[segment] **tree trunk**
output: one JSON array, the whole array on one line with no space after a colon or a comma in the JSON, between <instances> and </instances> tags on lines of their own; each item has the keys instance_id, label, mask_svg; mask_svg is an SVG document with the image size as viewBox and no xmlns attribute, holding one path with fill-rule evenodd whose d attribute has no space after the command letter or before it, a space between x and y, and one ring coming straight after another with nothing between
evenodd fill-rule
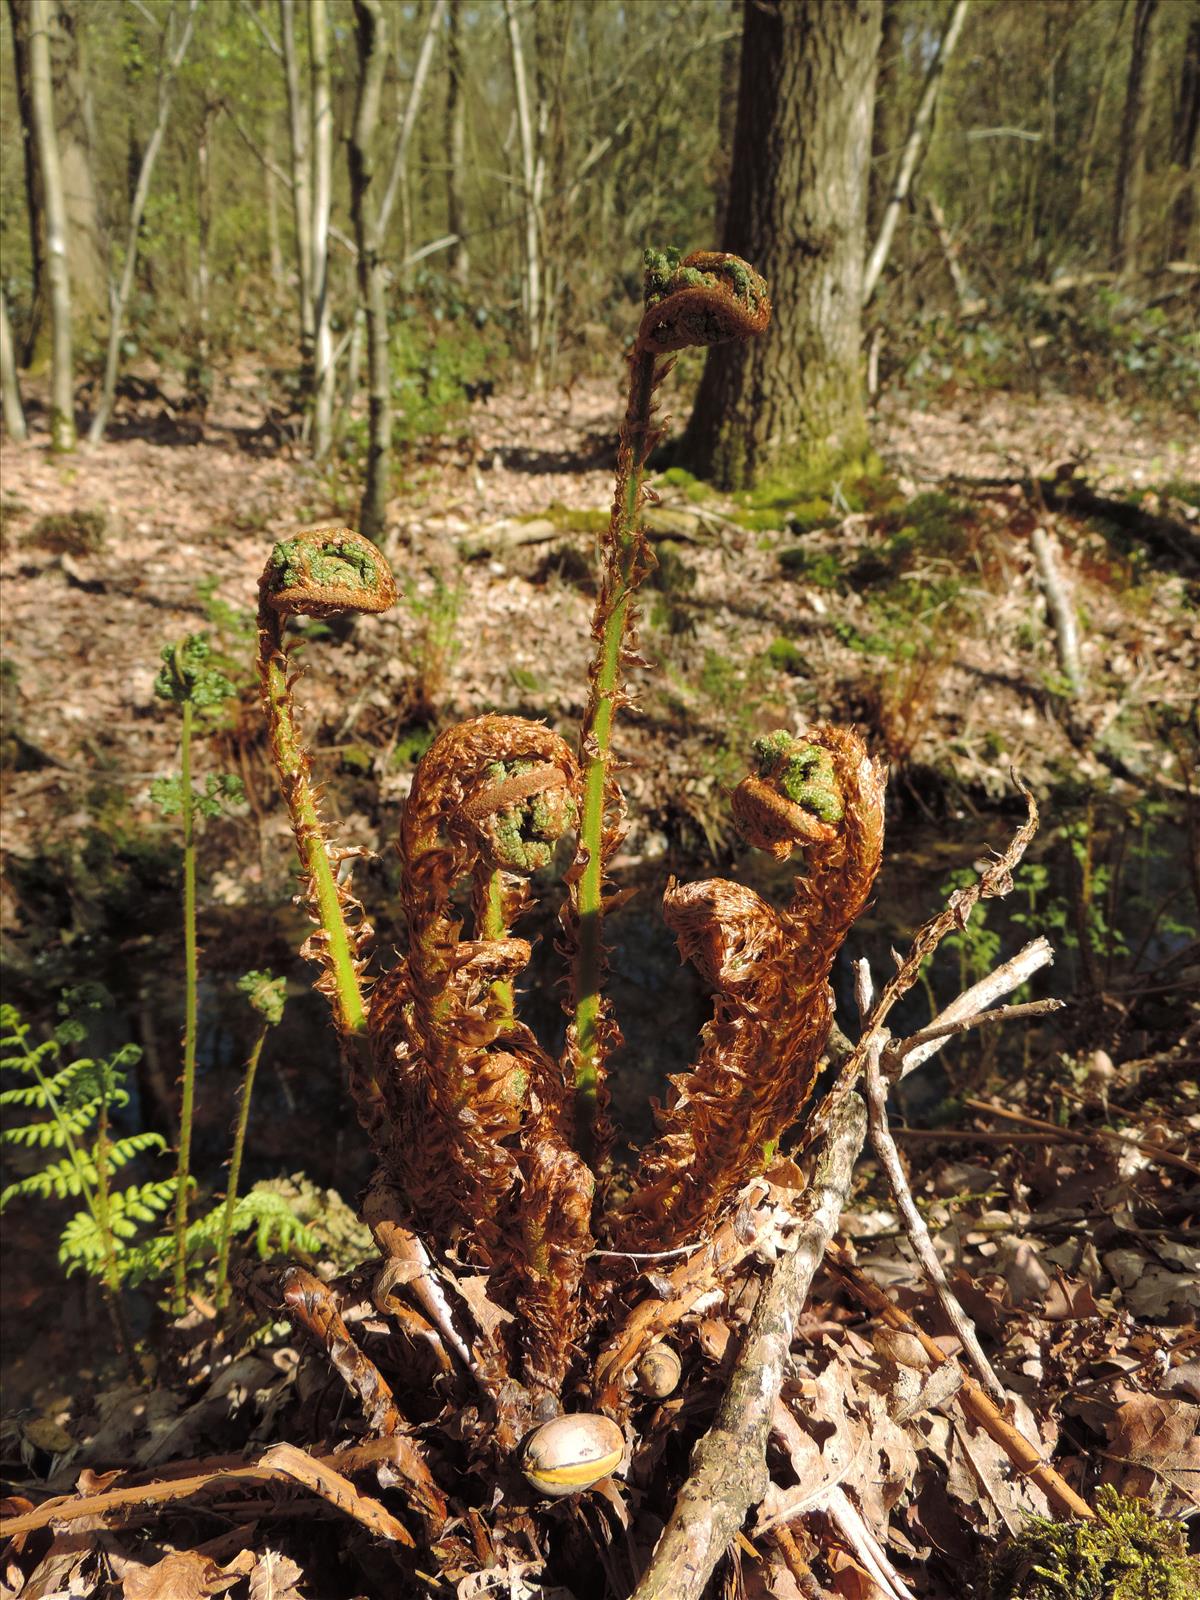
<instances>
[{"instance_id":1,"label":"tree trunk","mask_svg":"<svg viewBox=\"0 0 1200 1600\"><path fill-rule=\"evenodd\" d=\"M1181 67L1179 90L1172 132L1171 161L1181 174L1181 187L1172 207L1170 242L1172 257L1187 257L1200 247L1200 240L1196 236L1196 227L1200 220L1200 172L1197 168L1196 157L1200 127L1200 0L1193 0Z\"/></svg>"},{"instance_id":2,"label":"tree trunk","mask_svg":"<svg viewBox=\"0 0 1200 1600\"><path fill-rule=\"evenodd\" d=\"M689 464L728 487L746 486L771 474L792 473L852 455L864 448L866 437L860 346L865 213L876 62L881 26L882 0L844 0L833 6L814 0L746 0L731 199L724 245L748 260L767 277L776 311L763 338L710 349L682 453Z\"/></svg>"},{"instance_id":3,"label":"tree trunk","mask_svg":"<svg viewBox=\"0 0 1200 1600\"><path fill-rule=\"evenodd\" d=\"M465 117L464 72L461 37L461 0L450 0L448 19L447 50L447 84L445 104L445 141L447 165L447 232L455 236L456 242L450 247L448 265L451 277L460 284L466 284L469 273L469 253L465 238L465 212L464 189L465 167Z\"/></svg>"},{"instance_id":4,"label":"tree trunk","mask_svg":"<svg viewBox=\"0 0 1200 1600\"><path fill-rule=\"evenodd\" d=\"M521 157L524 201L524 250L525 272L522 284L522 306L526 328L528 354L532 362L535 387L539 385L541 373L541 315L542 268L539 235L537 164L522 40L514 0L505 0Z\"/></svg>"},{"instance_id":5,"label":"tree trunk","mask_svg":"<svg viewBox=\"0 0 1200 1600\"><path fill-rule=\"evenodd\" d=\"M295 0L279 0L282 45L288 102L293 203L299 292L301 381L303 392L310 393L314 359L315 325L311 251L312 231L312 209L309 166L308 134L295 34Z\"/></svg>"},{"instance_id":6,"label":"tree trunk","mask_svg":"<svg viewBox=\"0 0 1200 1600\"><path fill-rule=\"evenodd\" d=\"M4 426L13 442L23 442L28 435L17 381L13 343L5 294L0 286L0 396Z\"/></svg>"},{"instance_id":7,"label":"tree trunk","mask_svg":"<svg viewBox=\"0 0 1200 1600\"><path fill-rule=\"evenodd\" d=\"M326 0L310 0L309 11L311 36L313 188L310 255L315 355L313 431L313 455L322 460L331 447L335 375L329 287L329 232L332 192L333 111L330 84L328 11Z\"/></svg>"},{"instance_id":8,"label":"tree trunk","mask_svg":"<svg viewBox=\"0 0 1200 1600\"><path fill-rule=\"evenodd\" d=\"M49 43L51 21L49 0L29 0L29 32L31 99L39 168L42 180L46 234L46 270L52 331L50 430L51 448L55 451L71 451L77 442L74 421L71 301L67 262L67 220L54 118Z\"/></svg>"},{"instance_id":9,"label":"tree trunk","mask_svg":"<svg viewBox=\"0 0 1200 1600\"><path fill-rule=\"evenodd\" d=\"M77 327L91 327L97 342L102 338L107 302L107 273L105 241L94 177L97 146L91 76L84 33L86 10L75 0L70 5L61 1L54 9L51 55L60 163L67 220L67 264L72 294L72 311Z\"/></svg>"},{"instance_id":10,"label":"tree trunk","mask_svg":"<svg viewBox=\"0 0 1200 1600\"><path fill-rule=\"evenodd\" d=\"M1113 210L1112 254L1114 267L1123 276L1137 271L1141 231L1141 210L1146 168L1147 139L1153 106L1149 91L1153 57L1154 29L1158 0L1135 0L1131 50L1119 147Z\"/></svg>"},{"instance_id":11,"label":"tree trunk","mask_svg":"<svg viewBox=\"0 0 1200 1600\"><path fill-rule=\"evenodd\" d=\"M969 0L958 0L948 20L937 52L928 69L922 95L914 114L909 133L883 213L876 241L865 269L863 285L864 303L871 299L887 259L900 213L909 193L920 152L933 117L944 68L957 42L968 8Z\"/></svg>"},{"instance_id":12,"label":"tree trunk","mask_svg":"<svg viewBox=\"0 0 1200 1600\"><path fill-rule=\"evenodd\" d=\"M24 176L30 247L32 290L29 317L21 342L20 365L26 368L50 357L46 337L48 331L48 290L46 281L44 196L37 154L37 143L32 94L30 58L30 0L9 0L9 12L12 31L17 100L22 136Z\"/></svg>"},{"instance_id":13,"label":"tree trunk","mask_svg":"<svg viewBox=\"0 0 1200 1600\"><path fill-rule=\"evenodd\" d=\"M281 299L284 289L284 274L279 215L279 180L274 169L277 164L275 119L268 113L264 134L264 157L263 166L266 188L266 219L270 273L273 290Z\"/></svg>"},{"instance_id":14,"label":"tree trunk","mask_svg":"<svg viewBox=\"0 0 1200 1600\"><path fill-rule=\"evenodd\" d=\"M135 280L141 226L154 169L164 139L173 97L176 77L190 43L199 0L188 0L188 7L182 28L173 46L169 43L175 16L174 7L168 12L164 23L163 55L158 72L156 124L143 154L128 221L123 268L119 282L110 288L111 316L102 393L89 430L89 442L96 445L103 437L113 404L125 314Z\"/></svg>"},{"instance_id":15,"label":"tree trunk","mask_svg":"<svg viewBox=\"0 0 1200 1600\"><path fill-rule=\"evenodd\" d=\"M877 238L901 150L902 133L900 96L903 73L903 23L902 0L884 0L873 122L867 222L868 237Z\"/></svg>"},{"instance_id":16,"label":"tree trunk","mask_svg":"<svg viewBox=\"0 0 1200 1600\"><path fill-rule=\"evenodd\" d=\"M207 409L212 390L211 340L210 336L211 298L210 248L212 225L211 143L216 119L220 109L219 102L206 97L196 149L197 189L197 257L195 292L197 318L195 349L187 371L187 388L189 399L203 411Z\"/></svg>"},{"instance_id":17,"label":"tree trunk","mask_svg":"<svg viewBox=\"0 0 1200 1600\"><path fill-rule=\"evenodd\" d=\"M378 225L377 137L381 92L388 51L387 17L381 0L354 0L358 70L354 118L348 149L352 212L357 246L357 269L361 302L366 312L369 380L369 433L367 465L358 528L366 536L378 542L385 533L390 474L391 417L389 343L385 280Z\"/></svg>"}]
</instances>

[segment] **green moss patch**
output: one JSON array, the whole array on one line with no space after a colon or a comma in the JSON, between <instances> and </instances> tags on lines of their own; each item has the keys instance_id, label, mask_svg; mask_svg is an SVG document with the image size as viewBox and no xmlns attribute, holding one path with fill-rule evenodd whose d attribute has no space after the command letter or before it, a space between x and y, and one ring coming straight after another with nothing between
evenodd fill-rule
<instances>
[{"instance_id":1,"label":"green moss patch","mask_svg":"<svg viewBox=\"0 0 1200 1600\"><path fill-rule=\"evenodd\" d=\"M1184 1527L1155 1517L1144 1502L1123 1497L1109 1486L1102 1486L1096 1500L1096 1522L1060 1522L1033 1517L1022 1532L1005 1541L992 1562L990 1600L1193 1600L1200 1591L1200 1562L1188 1555Z\"/></svg>"}]
</instances>

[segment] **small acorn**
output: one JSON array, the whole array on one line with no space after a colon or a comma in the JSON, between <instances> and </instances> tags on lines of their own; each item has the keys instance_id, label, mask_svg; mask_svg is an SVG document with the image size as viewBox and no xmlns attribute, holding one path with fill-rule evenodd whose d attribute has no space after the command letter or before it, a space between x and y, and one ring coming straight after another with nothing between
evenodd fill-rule
<instances>
[{"instance_id":1,"label":"small acorn","mask_svg":"<svg viewBox=\"0 0 1200 1600\"><path fill-rule=\"evenodd\" d=\"M659 1343L652 1346L641 1356L635 1367L635 1375L638 1387L643 1394L653 1399L664 1399L674 1392L680 1380L681 1372L681 1361L674 1349L667 1345Z\"/></svg>"},{"instance_id":2,"label":"small acorn","mask_svg":"<svg viewBox=\"0 0 1200 1600\"><path fill-rule=\"evenodd\" d=\"M558 1416L538 1428L525 1440L521 1453L521 1469L530 1485L547 1497L564 1497L586 1490L613 1472L620 1463L625 1450L624 1434L616 1421L594 1412Z\"/></svg>"}]
</instances>

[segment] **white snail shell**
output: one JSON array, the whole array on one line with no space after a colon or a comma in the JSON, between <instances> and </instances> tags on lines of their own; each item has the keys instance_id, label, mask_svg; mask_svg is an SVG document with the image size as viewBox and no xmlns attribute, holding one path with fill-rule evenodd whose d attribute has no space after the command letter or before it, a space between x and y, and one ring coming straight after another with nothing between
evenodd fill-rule
<instances>
[{"instance_id":1,"label":"white snail shell","mask_svg":"<svg viewBox=\"0 0 1200 1600\"><path fill-rule=\"evenodd\" d=\"M607 1416L591 1413L577 1413L557 1417L539 1427L525 1440L521 1453L521 1468L528 1482L544 1496L561 1497L581 1492L612 1473L619 1464L625 1451L625 1437L618 1424Z\"/></svg>"},{"instance_id":2,"label":"white snail shell","mask_svg":"<svg viewBox=\"0 0 1200 1600\"><path fill-rule=\"evenodd\" d=\"M664 1344L656 1344L644 1352L634 1368L637 1384L642 1393L654 1399L663 1399L672 1394L678 1385L681 1374L681 1361L674 1349Z\"/></svg>"}]
</instances>

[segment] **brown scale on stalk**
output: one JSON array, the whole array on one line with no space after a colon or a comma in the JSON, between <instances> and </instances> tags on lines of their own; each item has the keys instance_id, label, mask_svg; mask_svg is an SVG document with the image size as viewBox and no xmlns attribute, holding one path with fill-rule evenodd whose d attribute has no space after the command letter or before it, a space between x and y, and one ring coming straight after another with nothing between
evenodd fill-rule
<instances>
[{"instance_id":1,"label":"brown scale on stalk","mask_svg":"<svg viewBox=\"0 0 1200 1600\"><path fill-rule=\"evenodd\" d=\"M528 873L549 864L556 840L577 821L578 768L565 741L540 724L493 714L464 723L435 739L416 770L401 829L402 899L408 927L407 957L374 991L371 1026L376 1072L387 1102L389 1131L385 1162L407 1197L415 1223L493 1270L492 1292L520 1312L524 1375L529 1387L558 1393L572 1346L579 1281L591 1243L592 1175L570 1146L572 1107L562 1069L515 1014L512 988L532 951L510 928L529 903ZM470 880L472 937L465 939L454 891Z\"/></svg>"},{"instance_id":2,"label":"brown scale on stalk","mask_svg":"<svg viewBox=\"0 0 1200 1600\"><path fill-rule=\"evenodd\" d=\"M300 953L322 968L315 987L330 1001L359 1119L377 1144L382 1132L384 1110L369 1068L363 976L374 932L350 886L347 864L364 852L333 843L333 830L321 813L321 790L312 783L310 758L299 730L293 691L298 675L292 672L283 641L287 618L298 615L326 618L345 613L383 613L397 601L397 589L387 562L372 543L348 528L315 526L276 544L259 581L258 664L262 693L282 795L290 813L302 870L301 902L315 925Z\"/></svg>"},{"instance_id":3,"label":"brown scale on stalk","mask_svg":"<svg viewBox=\"0 0 1200 1600\"><path fill-rule=\"evenodd\" d=\"M578 742L584 789L577 855L567 876L568 899L563 909L561 951L572 967L571 993L566 1008L571 1016L563 1055L565 1070L575 1090L580 1146L599 1177L606 1173L612 1140L606 1073L607 1059L623 1040L603 990L607 969L602 920L612 901L607 872L625 834L625 806L617 780L618 764L611 751L611 732L618 711L632 705L624 684L626 671L647 665L637 653L636 616L631 597L655 563L641 524L642 509L654 497L644 484L647 459L665 434L665 423L656 419L655 393L672 368L658 358L679 349L742 340L762 332L770 321L771 305L763 278L740 258L723 252L697 252L681 260L677 252L645 251L645 310L631 351L628 401L619 436L613 511L601 546L602 578L591 630L596 648L589 671L589 691Z\"/></svg>"},{"instance_id":4,"label":"brown scale on stalk","mask_svg":"<svg viewBox=\"0 0 1200 1600\"><path fill-rule=\"evenodd\" d=\"M683 954L715 989L714 1016L704 1029L699 1058L691 1071L671 1078L673 1097L658 1114L659 1138L642 1153L631 1197L611 1221L612 1236L622 1248L671 1248L707 1230L742 1184L765 1163L782 1133L799 1117L813 1089L833 1018L829 974L838 951L868 899L882 856L884 772L852 731L822 724L796 738L780 733L756 742L761 771L745 779L733 796L734 817L747 841L785 860L797 845L808 847L807 872L797 876L791 904L781 913L747 887L721 879L668 887L663 912Z\"/></svg>"}]
</instances>

